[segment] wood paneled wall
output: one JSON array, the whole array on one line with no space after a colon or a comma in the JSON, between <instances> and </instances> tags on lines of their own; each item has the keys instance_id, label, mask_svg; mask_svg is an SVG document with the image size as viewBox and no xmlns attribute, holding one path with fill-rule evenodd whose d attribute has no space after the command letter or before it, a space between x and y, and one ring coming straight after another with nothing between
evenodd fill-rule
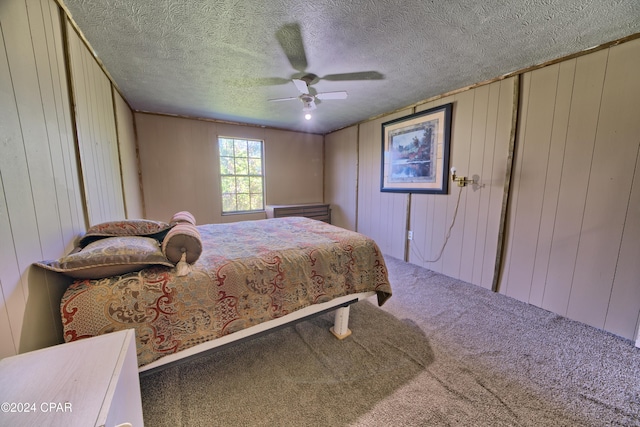
<instances>
[{"instance_id":1,"label":"wood paneled wall","mask_svg":"<svg viewBox=\"0 0 640 427\"><path fill-rule=\"evenodd\" d=\"M413 232L413 239L409 244L408 262L490 289L493 279L504 185L514 98L514 78L497 82L421 105L417 110L421 111L451 102L454 104L451 137L450 165L456 167L459 175L477 179L477 184L461 187L451 183L449 194L445 196L417 194L411 196L410 228Z\"/></svg>"},{"instance_id":2,"label":"wood paneled wall","mask_svg":"<svg viewBox=\"0 0 640 427\"><path fill-rule=\"evenodd\" d=\"M324 177L324 200L331 200L331 214L332 224L355 231L357 227L358 144L358 126L352 126L325 136L325 158L333 160L325 162Z\"/></svg>"},{"instance_id":3,"label":"wood paneled wall","mask_svg":"<svg viewBox=\"0 0 640 427\"><path fill-rule=\"evenodd\" d=\"M175 212L189 210L199 223L217 223L266 218L264 213L222 215L217 142L218 137L250 138L264 140L265 170L266 174L265 193L267 204L311 203L323 201L323 136L316 135L192 119L141 113L135 113L146 211L147 218L168 221Z\"/></svg>"},{"instance_id":4,"label":"wood paneled wall","mask_svg":"<svg viewBox=\"0 0 640 427\"><path fill-rule=\"evenodd\" d=\"M35 273L30 268L31 263L38 260L56 258L71 248L74 237L85 229L72 127L59 12L56 4L48 0L0 1L0 105L2 154L0 158L0 284L2 289L0 304L0 357L12 355L39 345L30 333L36 331L53 336L60 334L61 324L54 321L54 313L33 307L39 298L36 292L58 294L60 290L53 281L44 281L34 290L30 280Z\"/></svg>"},{"instance_id":5,"label":"wood paneled wall","mask_svg":"<svg viewBox=\"0 0 640 427\"><path fill-rule=\"evenodd\" d=\"M407 225L407 212L409 196L405 194L380 192L381 158L382 154L381 141L381 123L413 113L411 109L409 109L374 120L359 125L358 180L358 199L357 203L358 209L358 231L371 237L377 242L382 252L400 259L404 259ZM325 202L334 204L333 199Z\"/></svg>"},{"instance_id":6,"label":"wood paneled wall","mask_svg":"<svg viewBox=\"0 0 640 427\"><path fill-rule=\"evenodd\" d=\"M325 169L334 171L335 176L324 179L350 183L351 170L358 170L358 181L352 186L358 189L357 223L359 231L374 238L384 253L490 289L493 277L507 156L513 106L514 82L512 78L420 105L415 109L407 109L351 128L351 134L359 134L357 159L344 166L338 150L327 150ZM381 124L389 120L448 103L453 103L450 164L456 166L462 175L478 177L478 185L461 188L451 185L449 195L399 194L380 192ZM335 139L345 148L348 136L342 132L326 136L329 143ZM326 201L336 205L341 203L336 190L327 194ZM413 232L413 241L407 242L406 237L408 229Z\"/></svg>"},{"instance_id":7,"label":"wood paneled wall","mask_svg":"<svg viewBox=\"0 0 640 427\"><path fill-rule=\"evenodd\" d=\"M506 228L505 250L498 289L501 293L630 339L635 339L640 313L640 95L640 39L635 40L522 74L514 166ZM326 149L325 168L335 175L324 181L347 182L347 191L326 191L326 201L357 216L358 231L375 238L384 253L490 289L494 276L514 101L514 78L471 89L419 106L418 111L453 101L451 161L462 175L479 177L479 185L461 189L453 185L448 196L380 193L381 122L412 113L412 109L358 125L327 137L328 145L358 146L357 159L344 163L337 148ZM357 187L357 209L341 202L343 193L350 192ZM452 223L451 232L441 257L437 258ZM413 230L414 241L406 242L406 230ZM358 171L358 183L350 184L353 171Z\"/></svg>"},{"instance_id":8,"label":"wood paneled wall","mask_svg":"<svg viewBox=\"0 0 640 427\"><path fill-rule=\"evenodd\" d=\"M119 150L117 139L117 133L111 83L71 25L67 25L73 92L75 103L75 115L85 200L89 225L125 218L125 214Z\"/></svg>"},{"instance_id":9,"label":"wood paneled wall","mask_svg":"<svg viewBox=\"0 0 640 427\"><path fill-rule=\"evenodd\" d=\"M116 120L119 152L120 154L120 166L122 173L122 182L126 215L127 218L145 218L143 198L142 180L140 170L138 146L136 138L134 116L130 108L126 102L118 92L114 90L113 92Z\"/></svg>"},{"instance_id":10,"label":"wood paneled wall","mask_svg":"<svg viewBox=\"0 0 640 427\"><path fill-rule=\"evenodd\" d=\"M523 76L523 100L514 179L513 208L511 212L508 250L504 278L500 291L505 294L630 339L634 338L640 309L640 128L640 40L636 40L528 73Z\"/></svg>"},{"instance_id":11,"label":"wood paneled wall","mask_svg":"<svg viewBox=\"0 0 640 427\"><path fill-rule=\"evenodd\" d=\"M72 249L77 236L86 230L86 218L93 223L112 218L125 218L120 163L126 164L130 175L135 175L137 189L137 174L131 166L135 153L134 129L130 110L121 98L116 97L119 118L116 132L111 83L73 29L67 33L73 62L73 99L68 82L70 69L65 51L65 31L59 5L52 0L8 0L0 3L0 358L59 343L63 335L58 302L70 279L30 265L35 261L58 258ZM142 212L142 199L133 195L126 200L129 212ZM119 157L117 134L126 156ZM83 203L85 193L91 209Z\"/></svg>"}]
</instances>

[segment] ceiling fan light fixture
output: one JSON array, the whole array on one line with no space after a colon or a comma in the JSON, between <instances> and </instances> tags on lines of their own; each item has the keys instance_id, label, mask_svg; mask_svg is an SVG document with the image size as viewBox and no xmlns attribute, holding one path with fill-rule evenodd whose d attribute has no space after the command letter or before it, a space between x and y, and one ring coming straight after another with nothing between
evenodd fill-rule
<instances>
[{"instance_id":1,"label":"ceiling fan light fixture","mask_svg":"<svg viewBox=\"0 0 640 427\"><path fill-rule=\"evenodd\" d=\"M305 120L310 120L312 117L310 113L308 112L306 112L304 116Z\"/></svg>"},{"instance_id":2,"label":"ceiling fan light fixture","mask_svg":"<svg viewBox=\"0 0 640 427\"><path fill-rule=\"evenodd\" d=\"M300 98L303 104L303 110L306 114L310 112L316 108L316 104L315 103L314 98L315 97L302 95Z\"/></svg>"}]
</instances>

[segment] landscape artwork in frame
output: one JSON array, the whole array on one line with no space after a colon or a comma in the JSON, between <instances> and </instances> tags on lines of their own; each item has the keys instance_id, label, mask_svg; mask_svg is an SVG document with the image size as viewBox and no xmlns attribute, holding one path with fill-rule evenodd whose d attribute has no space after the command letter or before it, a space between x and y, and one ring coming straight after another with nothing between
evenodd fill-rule
<instances>
[{"instance_id":1,"label":"landscape artwork in frame","mask_svg":"<svg viewBox=\"0 0 640 427\"><path fill-rule=\"evenodd\" d=\"M448 180L452 103L447 104L387 122L382 124L382 156L381 191L388 192L448 194Z\"/></svg>"}]
</instances>

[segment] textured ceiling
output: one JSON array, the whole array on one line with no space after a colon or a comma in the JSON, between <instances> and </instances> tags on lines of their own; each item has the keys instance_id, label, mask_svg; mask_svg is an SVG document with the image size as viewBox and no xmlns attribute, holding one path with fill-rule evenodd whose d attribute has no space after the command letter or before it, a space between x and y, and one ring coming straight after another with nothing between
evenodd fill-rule
<instances>
[{"instance_id":1,"label":"textured ceiling","mask_svg":"<svg viewBox=\"0 0 640 427\"><path fill-rule=\"evenodd\" d=\"M318 133L326 133L421 101L430 97L519 70L640 32L640 0L481 0L477 1L413 0L63 0L71 15L129 103L136 110L224 120ZM300 94L291 80L309 73L319 76L310 83L312 92L348 91L346 100L324 100L318 103L312 121L303 120L301 101L269 102L272 98L295 97Z\"/></svg>"}]
</instances>

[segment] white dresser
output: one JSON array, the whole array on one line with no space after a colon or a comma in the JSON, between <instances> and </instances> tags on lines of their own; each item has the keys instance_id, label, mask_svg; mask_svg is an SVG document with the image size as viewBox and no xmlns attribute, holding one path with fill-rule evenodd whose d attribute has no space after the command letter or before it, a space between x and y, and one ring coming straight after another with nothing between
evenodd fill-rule
<instances>
[{"instance_id":1,"label":"white dresser","mask_svg":"<svg viewBox=\"0 0 640 427\"><path fill-rule=\"evenodd\" d=\"M0 426L108 426L124 426L143 427L143 420L134 331L131 329L59 345L7 358L0 361Z\"/></svg>"}]
</instances>

